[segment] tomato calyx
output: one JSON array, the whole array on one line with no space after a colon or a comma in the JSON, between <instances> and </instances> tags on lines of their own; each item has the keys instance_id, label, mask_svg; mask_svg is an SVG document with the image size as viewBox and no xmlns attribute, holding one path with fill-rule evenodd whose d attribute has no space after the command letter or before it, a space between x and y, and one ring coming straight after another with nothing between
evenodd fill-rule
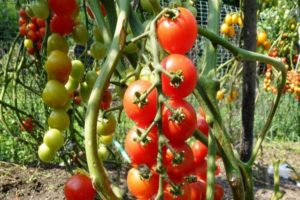
<instances>
[{"instance_id":1,"label":"tomato calyx","mask_svg":"<svg viewBox=\"0 0 300 200\"><path fill-rule=\"evenodd\" d=\"M193 175L189 175L191 176L186 176L185 179L187 183L194 183L198 181L198 180L197 176Z\"/></svg>"},{"instance_id":2,"label":"tomato calyx","mask_svg":"<svg viewBox=\"0 0 300 200\"><path fill-rule=\"evenodd\" d=\"M143 132L139 129L137 129L136 132L138 136L137 138L136 136L133 140L136 142L138 142L143 146L147 146L147 143L148 145L151 141L151 138L146 135L150 132L150 130Z\"/></svg>"},{"instance_id":3,"label":"tomato calyx","mask_svg":"<svg viewBox=\"0 0 300 200\"><path fill-rule=\"evenodd\" d=\"M180 14L180 10L176 8L172 8L174 9L170 9L166 10L165 14L164 12L164 17L165 17L172 20L176 20L179 16Z\"/></svg>"},{"instance_id":4,"label":"tomato calyx","mask_svg":"<svg viewBox=\"0 0 300 200\"><path fill-rule=\"evenodd\" d=\"M170 85L175 88L178 88L180 85L184 80L184 78L182 70L177 70L179 71L169 73L171 74L171 76Z\"/></svg>"},{"instance_id":5,"label":"tomato calyx","mask_svg":"<svg viewBox=\"0 0 300 200\"><path fill-rule=\"evenodd\" d=\"M184 191L181 184L168 183L170 184L170 187L166 189L175 197L182 196L184 193Z\"/></svg>"},{"instance_id":6,"label":"tomato calyx","mask_svg":"<svg viewBox=\"0 0 300 200\"><path fill-rule=\"evenodd\" d=\"M186 117L184 113L182 108L176 108L178 109L174 109L172 110L172 114L170 115L169 120L178 124L182 122Z\"/></svg>"},{"instance_id":7,"label":"tomato calyx","mask_svg":"<svg viewBox=\"0 0 300 200\"><path fill-rule=\"evenodd\" d=\"M143 164L142 164L138 166L138 170L140 175L141 180L150 180L150 179L152 175L151 171L147 165Z\"/></svg>"},{"instance_id":8,"label":"tomato calyx","mask_svg":"<svg viewBox=\"0 0 300 200\"><path fill-rule=\"evenodd\" d=\"M145 95L147 93L145 92L141 94L140 92L135 92L135 99L133 103L138 105L139 108L143 108L146 104L147 106L148 100Z\"/></svg>"}]
</instances>

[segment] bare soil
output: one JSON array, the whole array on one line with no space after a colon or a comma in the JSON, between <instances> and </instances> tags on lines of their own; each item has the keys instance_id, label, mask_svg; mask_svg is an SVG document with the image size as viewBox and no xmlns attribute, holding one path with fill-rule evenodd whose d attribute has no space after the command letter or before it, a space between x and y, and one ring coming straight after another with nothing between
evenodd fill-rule
<instances>
[{"instance_id":1,"label":"bare soil","mask_svg":"<svg viewBox=\"0 0 300 200\"><path fill-rule=\"evenodd\" d=\"M60 200L64 199L63 190L64 184L66 180L70 175L62 167L49 167L45 168L37 167L30 167L22 166L10 163L0 162L0 199L7 200ZM255 199L260 200L270 200L273 193L273 177L267 173L267 168L272 162L274 156L290 164L294 167L296 172L300 173L300 143L273 143L264 145L263 151L258 160L254 169L255 195ZM296 185L297 178L297 174L292 173L290 179L280 179L280 189L285 192L285 194L282 199L287 200L295 200L300 199L300 187ZM107 167L108 170L113 182L120 186L125 192L124 199L133 199L126 192L125 179L126 173L126 169L117 170L112 167ZM229 200L232 199L232 194L226 180L224 169L223 172L217 178L217 182L223 185L225 189L225 195L223 199Z\"/></svg>"}]
</instances>

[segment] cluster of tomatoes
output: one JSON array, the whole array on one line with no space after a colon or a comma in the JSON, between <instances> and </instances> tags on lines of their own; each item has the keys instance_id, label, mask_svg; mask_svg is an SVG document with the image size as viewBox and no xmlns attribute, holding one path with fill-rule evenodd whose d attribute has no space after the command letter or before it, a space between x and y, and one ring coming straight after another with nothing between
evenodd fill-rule
<instances>
[{"instance_id":1,"label":"cluster of tomatoes","mask_svg":"<svg viewBox=\"0 0 300 200\"><path fill-rule=\"evenodd\" d=\"M239 13L229 13L228 15L227 13L224 19L223 23L220 28L220 33L221 33L231 38L233 38L236 34L235 28L234 25L237 25L242 28L243 26L243 21Z\"/></svg>"},{"instance_id":2,"label":"cluster of tomatoes","mask_svg":"<svg viewBox=\"0 0 300 200\"><path fill-rule=\"evenodd\" d=\"M259 49L260 47L264 49L265 50L269 50L271 46L271 45L267 37L267 33L264 31L260 31L259 33L258 31L257 38L257 45Z\"/></svg>"},{"instance_id":3,"label":"cluster of tomatoes","mask_svg":"<svg viewBox=\"0 0 300 200\"><path fill-rule=\"evenodd\" d=\"M191 94L195 87L197 82L197 71L192 61L185 55L193 46L197 38L197 23L192 13L186 8L178 7L175 14L171 19L169 15L161 17L157 22L156 34L161 47L169 54L161 62L162 71L160 76L161 88L150 80L137 80L131 83L125 92L123 99L124 110L128 117L134 121L135 125L127 132L125 140L125 149L131 160L132 167L129 171L127 177L127 182L128 188L132 195L140 199L152 199L158 191L159 183L159 176L164 177L163 189L164 193L164 199L199 199L205 195L205 177L196 174L206 174L206 170L202 168L206 163L205 159L207 152L207 147L200 142L196 142L191 145L186 141L191 137L198 126L201 127L203 132L208 135L208 131L209 127L204 117L199 118L197 126L197 115L192 105L187 102L184 98ZM189 183L185 178L189 176L199 177L193 183ZM223 192L219 192L223 188L218 186L216 199L220 199ZM160 160L163 166L159 166Z\"/></svg>"},{"instance_id":4,"label":"cluster of tomatoes","mask_svg":"<svg viewBox=\"0 0 300 200\"><path fill-rule=\"evenodd\" d=\"M221 89L217 91L216 95L216 99L219 101L221 101L226 98L226 102L228 103L232 103L233 102L237 99L239 94L238 95L238 90L234 87L229 90L228 94L226 94L226 90L225 89Z\"/></svg>"},{"instance_id":5,"label":"cluster of tomatoes","mask_svg":"<svg viewBox=\"0 0 300 200\"><path fill-rule=\"evenodd\" d=\"M28 16L24 8L19 9L19 34L27 38L24 41L24 45L27 50L27 52L31 55L35 53L36 49L40 50L42 46L42 42L45 35L45 24L46 24L45 20L40 18L34 17L28 17Z\"/></svg>"}]
</instances>

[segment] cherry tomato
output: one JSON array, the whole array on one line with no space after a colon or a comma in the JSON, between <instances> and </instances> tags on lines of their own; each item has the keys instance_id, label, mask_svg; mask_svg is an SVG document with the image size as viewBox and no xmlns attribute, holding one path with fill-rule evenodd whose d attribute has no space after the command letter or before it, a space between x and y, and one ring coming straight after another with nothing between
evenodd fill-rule
<instances>
[{"instance_id":1,"label":"cherry tomato","mask_svg":"<svg viewBox=\"0 0 300 200\"><path fill-rule=\"evenodd\" d=\"M222 199L224 195L224 190L223 186L222 186L219 184L215 184L215 185L214 200L222 200Z\"/></svg>"},{"instance_id":2,"label":"cherry tomato","mask_svg":"<svg viewBox=\"0 0 300 200\"><path fill-rule=\"evenodd\" d=\"M78 174L76 174L69 178L69 179L66 183L64 189L64 193L67 200L94 200L95 196L96 193L94 189L91 181L90 178L84 175Z\"/></svg>"},{"instance_id":3,"label":"cherry tomato","mask_svg":"<svg viewBox=\"0 0 300 200\"><path fill-rule=\"evenodd\" d=\"M196 113L193 107L187 102L181 99L172 99L167 102L175 111L173 112L169 110L167 106L163 106L162 111L162 126L164 135L169 139L170 143L177 144L181 144L192 135L196 128L197 122L196 117Z\"/></svg>"},{"instance_id":4,"label":"cherry tomato","mask_svg":"<svg viewBox=\"0 0 300 200\"><path fill-rule=\"evenodd\" d=\"M114 133L116 128L116 123L117 123L115 118L113 114L112 113L110 114L104 118L101 118L97 123L97 133L100 135L110 135Z\"/></svg>"},{"instance_id":5,"label":"cherry tomato","mask_svg":"<svg viewBox=\"0 0 300 200\"><path fill-rule=\"evenodd\" d=\"M158 152L157 144L158 146L158 136L157 129L156 127L152 128L148 134L146 139L147 141L145 142L141 141L138 141L140 134L142 134L145 130L145 129L134 126L127 133L124 144L125 148L126 151L131 159L132 164L134 165L147 164L148 166L152 166L156 161L156 157Z\"/></svg>"},{"instance_id":6,"label":"cherry tomato","mask_svg":"<svg viewBox=\"0 0 300 200\"><path fill-rule=\"evenodd\" d=\"M69 127L70 123L70 119L69 116L66 111L58 109L54 110L53 110L48 118L47 122L49 127L57 129L61 131L65 130Z\"/></svg>"},{"instance_id":7,"label":"cherry tomato","mask_svg":"<svg viewBox=\"0 0 300 200\"><path fill-rule=\"evenodd\" d=\"M101 143L105 145L107 145L111 144L114 138L114 134L109 134L111 135L100 135L99 139L100 143Z\"/></svg>"},{"instance_id":8,"label":"cherry tomato","mask_svg":"<svg viewBox=\"0 0 300 200\"><path fill-rule=\"evenodd\" d=\"M36 1L30 5L30 7L29 11L35 16L42 19L46 20L48 17L50 13L49 7L48 6L48 2L45 0L38 0L40 1Z\"/></svg>"},{"instance_id":9,"label":"cherry tomato","mask_svg":"<svg viewBox=\"0 0 300 200\"><path fill-rule=\"evenodd\" d=\"M72 60L72 70L70 76L76 80L80 80L79 81L83 78L84 74L84 70L85 68L83 64L80 60Z\"/></svg>"},{"instance_id":10,"label":"cherry tomato","mask_svg":"<svg viewBox=\"0 0 300 200\"><path fill-rule=\"evenodd\" d=\"M104 43L100 42L96 42L98 41L94 42L91 46L90 53L91 51L91 56L95 59L102 59L106 56L108 48L107 50L107 48Z\"/></svg>"},{"instance_id":11,"label":"cherry tomato","mask_svg":"<svg viewBox=\"0 0 300 200\"><path fill-rule=\"evenodd\" d=\"M191 186L193 191L192 192L192 194L194 190L194 192L198 192L195 190L197 189L201 191L200 198L197 198L197 200L204 200L206 199L206 188L207 186L206 181L201 180L191 184L189 185ZM222 200L224 194L224 190L222 186L219 184L215 184L214 187L214 200ZM191 200L196 200L196 199L191 198L193 199Z\"/></svg>"},{"instance_id":12,"label":"cherry tomato","mask_svg":"<svg viewBox=\"0 0 300 200\"><path fill-rule=\"evenodd\" d=\"M69 99L68 93L63 84L55 80L49 80L46 85L44 89L42 94L42 98L45 104L52 108L63 108L67 103Z\"/></svg>"},{"instance_id":13,"label":"cherry tomato","mask_svg":"<svg viewBox=\"0 0 300 200\"><path fill-rule=\"evenodd\" d=\"M36 23L40 28L45 27L46 23L44 19L37 18Z\"/></svg>"},{"instance_id":14,"label":"cherry tomato","mask_svg":"<svg viewBox=\"0 0 300 200\"><path fill-rule=\"evenodd\" d=\"M155 173L151 173L150 172L149 177L143 177L143 176L139 170L135 168L131 168L128 172L127 179L127 183L128 189L132 195L133 194L136 197L140 199L149 199L157 192L158 188L158 175Z\"/></svg>"},{"instance_id":15,"label":"cherry tomato","mask_svg":"<svg viewBox=\"0 0 300 200\"><path fill-rule=\"evenodd\" d=\"M110 109L110 107L112 100L112 95L110 91L109 90L105 90L103 96L102 100L100 104L100 108L103 110L107 110L109 107Z\"/></svg>"},{"instance_id":16,"label":"cherry tomato","mask_svg":"<svg viewBox=\"0 0 300 200\"><path fill-rule=\"evenodd\" d=\"M146 98L146 101L142 101L138 103L134 103L137 101L137 93L140 95L144 94L151 86L151 82L143 80L138 80L134 82L126 89L123 100L124 110L128 117L137 123L137 124L144 125L150 124L153 120L156 114L157 108L157 92L156 88L152 90Z\"/></svg>"},{"instance_id":17,"label":"cherry tomato","mask_svg":"<svg viewBox=\"0 0 300 200\"><path fill-rule=\"evenodd\" d=\"M147 12L151 12L149 13L153 12L151 2L150 4L149 0L141 0L140 3L142 9ZM158 2L160 1L156 0L157 3L160 3Z\"/></svg>"},{"instance_id":18,"label":"cherry tomato","mask_svg":"<svg viewBox=\"0 0 300 200\"><path fill-rule=\"evenodd\" d=\"M27 32L26 24L24 24L19 27L19 31L20 35L25 36L26 36Z\"/></svg>"},{"instance_id":19,"label":"cherry tomato","mask_svg":"<svg viewBox=\"0 0 300 200\"><path fill-rule=\"evenodd\" d=\"M42 161L47 163L50 162L55 156L55 151L47 146L47 145L43 143L43 144L40 145L38 149L38 155L41 161L42 159Z\"/></svg>"},{"instance_id":20,"label":"cherry tomato","mask_svg":"<svg viewBox=\"0 0 300 200\"><path fill-rule=\"evenodd\" d=\"M42 28L39 28L39 33L42 39L45 35L46 33L46 31L44 27L40 27Z\"/></svg>"},{"instance_id":21,"label":"cherry tomato","mask_svg":"<svg viewBox=\"0 0 300 200\"><path fill-rule=\"evenodd\" d=\"M206 188L205 189L206 184L205 183L201 181L196 181L198 182L189 183L189 184L191 191L191 200L205 200L205 198L203 198Z\"/></svg>"},{"instance_id":22,"label":"cherry tomato","mask_svg":"<svg viewBox=\"0 0 300 200\"><path fill-rule=\"evenodd\" d=\"M24 120L22 120L21 131L26 131L31 133L32 132L34 127L32 118L28 117L30 118L28 118Z\"/></svg>"},{"instance_id":23,"label":"cherry tomato","mask_svg":"<svg viewBox=\"0 0 300 200\"><path fill-rule=\"evenodd\" d=\"M88 32L85 26L86 25L80 24L79 24L75 26L72 33L72 36L74 40L77 44L85 45L87 43L88 39Z\"/></svg>"},{"instance_id":24,"label":"cherry tomato","mask_svg":"<svg viewBox=\"0 0 300 200\"><path fill-rule=\"evenodd\" d=\"M29 30L27 33L26 37L32 40L33 41L37 41L38 39L37 35L35 31Z\"/></svg>"},{"instance_id":25,"label":"cherry tomato","mask_svg":"<svg viewBox=\"0 0 300 200\"><path fill-rule=\"evenodd\" d=\"M71 15L76 11L77 7L77 5L76 0L49 0L48 2L51 9L55 14L63 16L64 15L72 16Z\"/></svg>"},{"instance_id":26,"label":"cherry tomato","mask_svg":"<svg viewBox=\"0 0 300 200\"><path fill-rule=\"evenodd\" d=\"M64 143L64 137L61 131L60 130L51 128L45 134L43 140L44 144L45 144L51 149L54 151L56 151L62 147Z\"/></svg>"},{"instance_id":27,"label":"cherry tomato","mask_svg":"<svg viewBox=\"0 0 300 200\"><path fill-rule=\"evenodd\" d=\"M193 152L194 157L194 161L195 165L200 165L201 162L203 162L208 152L208 149L206 145L201 142L202 141L196 140L198 141L193 142L191 147Z\"/></svg>"},{"instance_id":28,"label":"cherry tomato","mask_svg":"<svg viewBox=\"0 0 300 200\"><path fill-rule=\"evenodd\" d=\"M191 11L182 7L177 8L179 15L173 19L174 18L168 18L164 16L157 22L157 36L161 46L165 50L169 53L172 54L176 53L180 54L184 54L188 52L193 46L197 38L197 24L196 20Z\"/></svg>"},{"instance_id":29,"label":"cherry tomato","mask_svg":"<svg viewBox=\"0 0 300 200\"><path fill-rule=\"evenodd\" d=\"M49 81L50 80L54 79L59 81L63 83L66 83L71 72L72 68L72 66L70 58L63 52L58 50L53 50L48 57L46 63L45 61L45 66L44 66L48 76Z\"/></svg>"},{"instance_id":30,"label":"cherry tomato","mask_svg":"<svg viewBox=\"0 0 300 200\"><path fill-rule=\"evenodd\" d=\"M183 79L180 81L176 81L176 83L172 83L171 80L166 74L162 73L161 77L162 81L162 89L164 94L172 98L184 98L190 94L191 94L195 87L197 82L197 72L196 68L193 63L190 59L183 55L177 54L172 54L163 59L162 63L161 63L163 68L168 72L172 74L180 74L179 76Z\"/></svg>"},{"instance_id":31,"label":"cherry tomato","mask_svg":"<svg viewBox=\"0 0 300 200\"><path fill-rule=\"evenodd\" d=\"M32 22L28 24L27 27L28 30L36 31L37 30L37 26L33 23Z\"/></svg>"},{"instance_id":32,"label":"cherry tomato","mask_svg":"<svg viewBox=\"0 0 300 200\"><path fill-rule=\"evenodd\" d=\"M205 118L201 117L200 116L197 120L197 129L207 137L208 137L209 131L209 127L208 123L207 123Z\"/></svg>"},{"instance_id":33,"label":"cherry tomato","mask_svg":"<svg viewBox=\"0 0 300 200\"><path fill-rule=\"evenodd\" d=\"M197 165L194 171L194 173L197 177L199 181L200 180L206 181L207 177L207 162L208 161L204 160L198 165ZM218 165L216 168L215 175L218 175L220 172L220 168Z\"/></svg>"},{"instance_id":34,"label":"cherry tomato","mask_svg":"<svg viewBox=\"0 0 300 200\"><path fill-rule=\"evenodd\" d=\"M26 12L24 8L20 8L19 12L19 16L23 18L26 18L27 16Z\"/></svg>"},{"instance_id":35,"label":"cherry tomato","mask_svg":"<svg viewBox=\"0 0 300 200\"><path fill-rule=\"evenodd\" d=\"M66 16L54 15L51 20L50 23L50 28L51 32L56 33L57 33L63 36L72 33L73 29L74 23L73 19L69 16Z\"/></svg>"},{"instance_id":36,"label":"cherry tomato","mask_svg":"<svg viewBox=\"0 0 300 200\"><path fill-rule=\"evenodd\" d=\"M26 18L20 17L19 20L19 26L21 26L27 23L27 22Z\"/></svg>"},{"instance_id":37,"label":"cherry tomato","mask_svg":"<svg viewBox=\"0 0 300 200\"><path fill-rule=\"evenodd\" d=\"M179 192L179 194L173 194L172 189L172 187L168 184L167 183L166 189L164 191L164 200L190 200L191 198L191 189L189 185L190 184L184 184L181 188Z\"/></svg>"},{"instance_id":38,"label":"cherry tomato","mask_svg":"<svg viewBox=\"0 0 300 200\"><path fill-rule=\"evenodd\" d=\"M178 157L181 153L182 158L181 159L183 160L177 160L175 156L170 149L167 148L163 150L163 161L167 169L167 171L168 175L176 180L181 180L179 179L191 173L194 167L194 159L192 150L188 144L184 143L184 144L174 146L173 144L172 148L177 152Z\"/></svg>"},{"instance_id":39,"label":"cherry tomato","mask_svg":"<svg viewBox=\"0 0 300 200\"><path fill-rule=\"evenodd\" d=\"M52 33L48 38L47 43L47 54L50 55L50 53L54 50L59 50L65 53L66 55L68 52L68 44L65 38L60 35L56 33Z\"/></svg>"},{"instance_id":40,"label":"cherry tomato","mask_svg":"<svg viewBox=\"0 0 300 200\"><path fill-rule=\"evenodd\" d=\"M103 160L102 161L107 159L109 155L109 153L106 146L104 144L100 144L98 148L97 152L99 159Z\"/></svg>"}]
</instances>

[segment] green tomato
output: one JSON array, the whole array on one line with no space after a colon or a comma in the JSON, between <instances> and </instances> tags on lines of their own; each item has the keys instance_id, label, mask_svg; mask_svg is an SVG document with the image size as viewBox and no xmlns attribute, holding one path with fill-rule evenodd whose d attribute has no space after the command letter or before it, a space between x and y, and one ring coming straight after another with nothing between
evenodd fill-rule
<instances>
[{"instance_id":1,"label":"green tomato","mask_svg":"<svg viewBox=\"0 0 300 200\"><path fill-rule=\"evenodd\" d=\"M83 64L80 60L73 60L72 63L72 70L70 76L74 79L80 81L81 81L84 75L84 72L85 68Z\"/></svg>"},{"instance_id":2,"label":"green tomato","mask_svg":"<svg viewBox=\"0 0 300 200\"><path fill-rule=\"evenodd\" d=\"M42 160L44 162L48 163L52 160L54 159L55 155L56 152L54 151L45 144L44 143L40 145L38 149L38 155L41 161Z\"/></svg>"},{"instance_id":3,"label":"green tomato","mask_svg":"<svg viewBox=\"0 0 300 200\"><path fill-rule=\"evenodd\" d=\"M65 87L69 95L70 94L71 94L77 89L79 85L79 81L77 80L76 80L70 76L69 77L68 81L65 85Z\"/></svg>"},{"instance_id":4,"label":"green tomato","mask_svg":"<svg viewBox=\"0 0 300 200\"><path fill-rule=\"evenodd\" d=\"M116 128L116 124L117 124L116 120L113 114L109 114L106 118L101 118L97 123L97 131L98 135L105 135L105 136L113 134Z\"/></svg>"},{"instance_id":5,"label":"green tomato","mask_svg":"<svg viewBox=\"0 0 300 200\"><path fill-rule=\"evenodd\" d=\"M68 44L65 38L62 36L56 33L52 33L48 38L47 43L47 54L50 55L50 53L54 50L59 50L65 53L66 55L68 52Z\"/></svg>"},{"instance_id":6,"label":"green tomato","mask_svg":"<svg viewBox=\"0 0 300 200\"><path fill-rule=\"evenodd\" d=\"M153 12L151 2L150 4L149 0L141 0L140 3L141 6L144 11L149 12ZM159 2L160 1L156 0L157 2L158 4Z\"/></svg>"},{"instance_id":7,"label":"green tomato","mask_svg":"<svg viewBox=\"0 0 300 200\"><path fill-rule=\"evenodd\" d=\"M64 137L61 131L60 130L51 128L45 134L43 140L44 144L45 144L51 149L54 151L57 151L63 146L64 142Z\"/></svg>"},{"instance_id":8,"label":"green tomato","mask_svg":"<svg viewBox=\"0 0 300 200\"><path fill-rule=\"evenodd\" d=\"M104 160L106 160L108 157L109 153L106 146L102 144L100 144L98 150L97 151L99 159Z\"/></svg>"},{"instance_id":9,"label":"green tomato","mask_svg":"<svg viewBox=\"0 0 300 200\"><path fill-rule=\"evenodd\" d=\"M79 25L76 25L73 29L72 35L75 42L76 43L81 45L85 45L87 43L88 39L88 32L85 26L86 25L81 24L77 24Z\"/></svg>"},{"instance_id":10,"label":"green tomato","mask_svg":"<svg viewBox=\"0 0 300 200\"><path fill-rule=\"evenodd\" d=\"M130 54L138 52L139 49L136 43L130 43L124 47L124 52L128 54ZM129 41L133 38L133 34L131 32L129 35L128 33L128 37L127 40Z\"/></svg>"},{"instance_id":11,"label":"green tomato","mask_svg":"<svg viewBox=\"0 0 300 200\"><path fill-rule=\"evenodd\" d=\"M98 75L95 71L91 70L92 71L89 71L86 73L85 80L89 87L93 87L95 83L98 76Z\"/></svg>"},{"instance_id":12,"label":"green tomato","mask_svg":"<svg viewBox=\"0 0 300 200\"><path fill-rule=\"evenodd\" d=\"M95 42L91 45L90 53L91 51L91 56L95 59L102 59L106 56L107 52L107 48L104 43L98 42L97 41Z\"/></svg>"},{"instance_id":13,"label":"green tomato","mask_svg":"<svg viewBox=\"0 0 300 200\"><path fill-rule=\"evenodd\" d=\"M33 45L33 41L30 39L25 39L24 42L24 46L27 50L28 49L35 47Z\"/></svg>"},{"instance_id":14,"label":"green tomato","mask_svg":"<svg viewBox=\"0 0 300 200\"><path fill-rule=\"evenodd\" d=\"M111 135L100 135L99 140L100 143L106 145L110 145L112 142L114 138L114 134L109 134Z\"/></svg>"},{"instance_id":15,"label":"green tomato","mask_svg":"<svg viewBox=\"0 0 300 200\"><path fill-rule=\"evenodd\" d=\"M94 25L93 29L93 33L94 37L97 42L103 42L104 41L103 38L102 33L98 26L96 25Z\"/></svg>"},{"instance_id":16,"label":"green tomato","mask_svg":"<svg viewBox=\"0 0 300 200\"><path fill-rule=\"evenodd\" d=\"M69 127L70 123L70 119L69 116L65 110L62 110L56 109L54 110L53 110L48 118L47 122L48 122L49 127L60 130L61 131L65 130Z\"/></svg>"},{"instance_id":17,"label":"green tomato","mask_svg":"<svg viewBox=\"0 0 300 200\"><path fill-rule=\"evenodd\" d=\"M42 94L42 98L45 104L52 108L63 108L66 104L68 102L69 98L67 91L63 84L58 81L54 80L49 80L46 85L44 89Z\"/></svg>"},{"instance_id":18,"label":"green tomato","mask_svg":"<svg viewBox=\"0 0 300 200\"><path fill-rule=\"evenodd\" d=\"M91 87L86 83L88 82L83 82L80 86L80 92L81 100L86 103L88 102L92 89L92 87Z\"/></svg>"},{"instance_id":19,"label":"green tomato","mask_svg":"<svg viewBox=\"0 0 300 200\"><path fill-rule=\"evenodd\" d=\"M48 17L50 13L49 7L48 6L48 2L45 0L40 0L36 1L31 5L30 6L31 12L32 10L33 15L41 19L46 20Z\"/></svg>"}]
</instances>

